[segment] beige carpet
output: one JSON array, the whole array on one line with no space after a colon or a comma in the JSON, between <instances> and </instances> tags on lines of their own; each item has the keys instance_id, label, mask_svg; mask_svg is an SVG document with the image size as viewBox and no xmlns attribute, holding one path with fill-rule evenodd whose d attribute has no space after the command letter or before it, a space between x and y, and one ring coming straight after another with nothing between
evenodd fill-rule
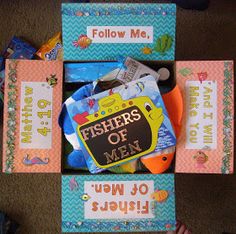
<instances>
[{"instance_id":1,"label":"beige carpet","mask_svg":"<svg viewBox=\"0 0 236 234\"><path fill-rule=\"evenodd\" d=\"M176 194L177 216L192 228L194 234L219 234L224 231L236 234L236 179L235 175L231 176L207 175L182 175L178 174L176 177ZM0 174L0 210L4 211L21 224L21 229L20 234L55 234L60 233L61 205L60 175L50 174L33 174L6 175ZM176 56L176 60L211 59L236 59L236 0L211 0L210 8L204 12L197 12L178 9L177 20L177 33ZM37 47L49 38L56 32L61 30L60 1L56 0L10 0L0 0L0 51L4 48L13 35L25 38Z\"/></svg>"}]
</instances>

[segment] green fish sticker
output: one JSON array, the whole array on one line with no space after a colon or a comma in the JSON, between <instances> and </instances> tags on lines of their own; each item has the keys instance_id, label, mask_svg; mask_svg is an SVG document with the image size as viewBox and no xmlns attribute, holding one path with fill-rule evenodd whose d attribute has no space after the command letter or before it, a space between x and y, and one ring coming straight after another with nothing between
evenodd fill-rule
<instances>
[{"instance_id":1,"label":"green fish sticker","mask_svg":"<svg viewBox=\"0 0 236 234\"><path fill-rule=\"evenodd\" d=\"M161 36L157 39L156 44L154 48L154 50L162 55L166 55L164 54L172 47L173 41L172 37L170 35L166 34L165 34Z\"/></svg>"}]
</instances>

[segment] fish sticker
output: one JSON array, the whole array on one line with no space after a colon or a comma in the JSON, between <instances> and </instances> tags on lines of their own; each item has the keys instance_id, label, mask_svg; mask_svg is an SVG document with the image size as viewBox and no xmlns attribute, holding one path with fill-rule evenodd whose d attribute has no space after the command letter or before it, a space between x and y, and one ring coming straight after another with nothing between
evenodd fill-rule
<instances>
[{"instance_id":1,"label":"fish sticker","mask_svg":"<svg viewBox=\"0 0 236 234\"><path fill-rule=\"evenodd\" d=\"M52 87L55 87L57 84L57 80L59 79L57 79L55 74L51 74L50 77L47 77L46 80L48 84Z\"/></svg>"},{"instance_id":2,"label":"fish sticker","mask_svg":"<svg viewBox=\"0 0 236 234\"><path fill-rule=\"evenodd\" d=\"M193 158L196 162L196 164L197 168L201 169L204 168L202 169L206 168L204 164L208 161L208 156L202 151L198 151L193 157Z\"/></svg>"},{"instance_id":3,"label":"fish sticker","mask_svg":"<svg viewBox=\"0 0 236 234\"><path fill-rule=\"evenodd\" d=\"M76 48L80 47L81 49L85 49L89 47L92 42L93 41L89 38L88 37L88 36L83 34L79 36L78 40L74 41L73 42L73 46L77 47Z\"/></svg>"},{"instance_id":4,"label":"fish sticker","mask_svg":"<svg viewBox=\"0 0 236 234\"><path fill-rule=\"evenodd\" d=\"M169 196L169 192L165 190L160 190L156 189L151 195L150 197L154 200L159 203L164 203L167 199Z\"/></svg>"},{"instance_id":5,"label":"fish sticker","mask_svg":"<svg viewBox=\"0 0 236 234\"><path fill-rule=\"evenodd\" d=\"M167 34L161 36L156 40L156 44L154 50L162 55L165 55L167 51L169 51L172 46L173 42L173 40L171 36Z\"/></svg>"},{"instance_id":6,"label":"fish sticker","mask_svg":"<svg viewBox=\"0 0 236 234\"><path fill-rule=\"evenodd\" d=\"M23 162L23 164L28 166L35 165L47 165L49 162L49 158L46 158L42 159L38 157L34 157L31 159L30 159L28 154L24 157Z\"/></svg>"},{"instance_id":7,"label":"fish sticker","mask_svg":"<svg viewBox=\"0 0 236 234\"><path fill-rule=\"evenodd\" d=\"M206 80L208 75L207 72L199 72L201 73L197 73L199 81L200 81L201 84L203 80L204 82Z\"/></svg>"},{"instance_id":8,"label":"fish sticker","mask_svg":"<svg viewBox=\"0 0 236 234\"><path fill-rule=\"evenodd\" d=\"M146 46L141 49L142 53L148 55L148 54L152 54L152 49Z\"/></svg>"},{"instance_id":9,"label":"fish sticker","mask_svg":"<svg viewBox=\"0 0 236 234\"><path fill-rule=\"evenodd\" d=\"M86 202L87 201L91 198L86 192L85 194L81 195L80 199L81 197L81 200Z\"/></svg>"}]
</instances>

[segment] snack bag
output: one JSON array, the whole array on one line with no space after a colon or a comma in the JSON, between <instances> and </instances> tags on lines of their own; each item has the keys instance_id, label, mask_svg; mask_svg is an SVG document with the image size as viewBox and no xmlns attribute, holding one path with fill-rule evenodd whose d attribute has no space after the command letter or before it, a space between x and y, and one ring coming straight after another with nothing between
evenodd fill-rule
<instances>
[{"instance_id":1,"label":"snack bag","mask_svg":"<svg viewBox=\"0 0 236 234\"><path fill-rule=\"evenodd\" d=\"M65 82L71 83L72 82L92 82L98 80L110 80L114 79L118 77L121 72L122 74L124 70L124 66L122 62L91 62L87 63L66 63L65 66Z\"/></svg>"},{"instance_id":2,"label":"snack bag","mask_svg":"<svg viewBox=\"0 0 236 234\"><path fill-rule=\"evenodd\" d=\"M62 46L61 33L59 32L50 39L43 45L42 46L35 54L43 60L49 61L54 60L63 60L63 50Z\"/></svg>"},{"instance_id":3,"label":"snack bag","mask_svg":"<svg viewBox=\"0 0 236 234\"><path fill-rule=\"evenodd\" d=\"M28 43L16 37L13 37L8 46L3 53L3 58L6 59L32 59L36 51L37 50Z\"/></svg>"}]
</instances>

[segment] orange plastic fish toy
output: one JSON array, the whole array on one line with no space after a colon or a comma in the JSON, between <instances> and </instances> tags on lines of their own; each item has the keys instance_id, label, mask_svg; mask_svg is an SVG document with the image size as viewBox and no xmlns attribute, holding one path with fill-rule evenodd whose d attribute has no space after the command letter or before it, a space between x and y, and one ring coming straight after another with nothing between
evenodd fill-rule
<instances>
[{"instance_id":1,"label":"orange plastic fish toy","mask_svg":"<svg viewBox=\"0 0 236 234\"><path fill-rule=\"evenodd\" d=\"M86 35L80 35L80 36L77 41L73 41L73 44L76 48L79 47L82 49L84 49L88 47L89 47L89 46L92 42L92 40Z\"/></svg>"}]
</instances>

